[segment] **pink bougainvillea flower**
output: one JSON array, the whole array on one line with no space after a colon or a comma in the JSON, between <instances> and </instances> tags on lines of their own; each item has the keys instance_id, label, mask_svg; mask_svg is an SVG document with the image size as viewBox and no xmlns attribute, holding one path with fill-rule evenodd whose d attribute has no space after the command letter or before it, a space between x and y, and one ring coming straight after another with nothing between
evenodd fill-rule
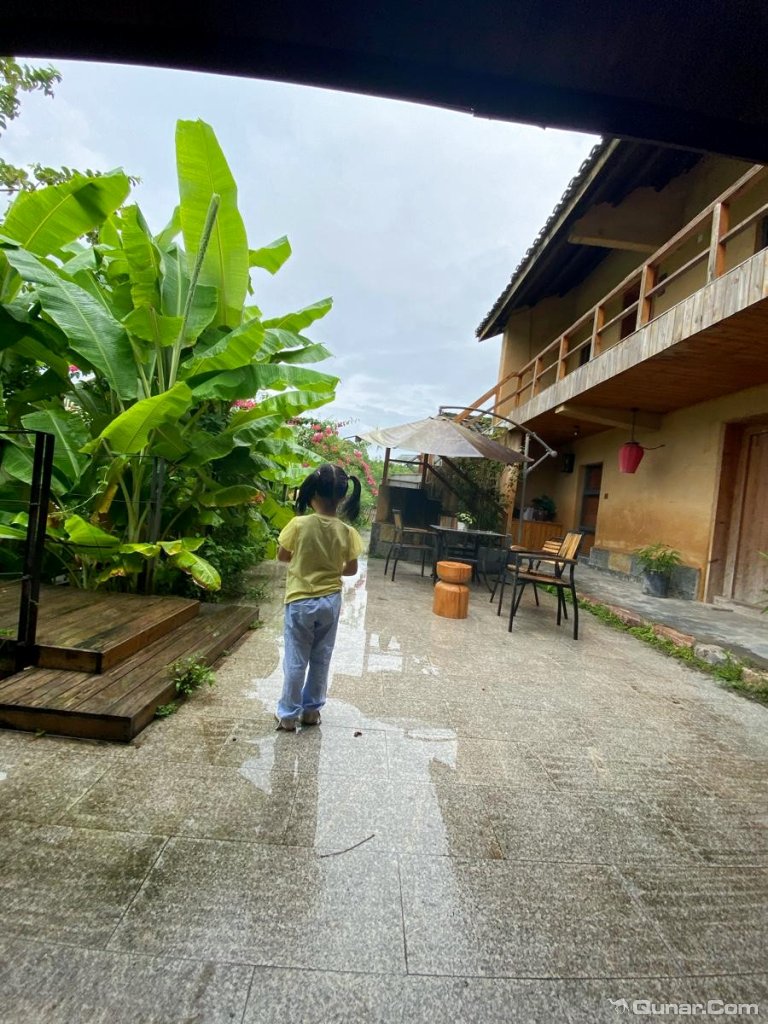
<instances>
[{"instance_id":1,"label":"pink bougainvillea flower","mask_svg":"<svg viewBox=\"0 0 768 1024\"><path fill-rule=\"evenodd\" d=\"M324 438L324 435L321 433L315 433L312 437L312 442L316 444L321 442Z\"/></svg>"}]
</instances>

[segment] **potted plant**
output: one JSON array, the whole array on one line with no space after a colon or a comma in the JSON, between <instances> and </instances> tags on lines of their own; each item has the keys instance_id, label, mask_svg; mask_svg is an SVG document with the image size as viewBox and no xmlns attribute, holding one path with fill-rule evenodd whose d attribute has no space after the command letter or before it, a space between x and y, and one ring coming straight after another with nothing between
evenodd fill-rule
<instances>
[{"instance_id":1,"label":"potted plant","mask_svg":"<svg viewBox=\"0 0 768 1024\"><path fill-rule=\"evenodd\" d=\"M473 515L465 511L457 513L457 526L459 530L466 530L472 527L475 521Z\"/></svg>"},{"instance_id":2,"label":"potted plant","mask_svg":"<svg viewBox=\"0 0 768 1024\"><path fill-rule=\"evenodd\" d=\"M555 502L550 496L544 494L539 497L533 499L531 504L535 511L535 518L541 521L552 521L555 517L557 509Z\"/></svg>"},{"instance_id":3,"label":"potted plant","mask_svg":"<svg viewBox=\"0 0 768 1024\"><path fill-rule=\"evenodd\" d=\"M668 595L669 582L673 569L681 563L681 557L679 552L659 542L639 549L635 553L635 557L643 571L643 593L659 597L664 597Z\"/></svg>"}]
</instances>

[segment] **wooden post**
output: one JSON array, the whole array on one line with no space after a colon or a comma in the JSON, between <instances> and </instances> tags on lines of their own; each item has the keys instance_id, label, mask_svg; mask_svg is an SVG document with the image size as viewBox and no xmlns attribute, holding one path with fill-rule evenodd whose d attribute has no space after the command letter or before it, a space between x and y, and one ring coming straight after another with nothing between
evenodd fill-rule
<instances>
[{"instance_id":1,"label":"wooden post","mask_svg":"<svg viewBox=\"0 0 768 1024\"><path fill-rule=\"evenodd\" d=\"M422 453L420 457L421 457L421 488L424 489L426 482L428 466L429 466L429 455Z\"/></svg>"},{"instance_id":2,"label":"wooden post","mask_svg":"<svg viewBox=\"0 0 768 1024\"><path fill-rule=\"evenodd\" d=\"M723 274L725 267L726 248L722 241L722 237L729 230L729 207L727 203L721 202L716 204L713 211L711 236L707 274L707 280L711 281Z\"/></svg>"},{"instance_id":3,"label":"wooden post","mask_svg":"<svg viewBox=\"0 0 768 1024\"><path fill-rule=\"evenodd\" d=\"M590 357L593 358L601 353L602 349L602 341L601 334L602 328L605 322L605 310L603 306L598 306L595 310L592 336Z\"/></svg>"},{"instance_id":4,"label":"wooden post","mask_svg":"<svg viewBox=\"0 0 768 1024\"><path fill-rule=\"evenodd\" d=\"M638 329L650 320L652 311L653 297L647 294L655 285L657 277L657 268L653 265L649 263L644 266L641 273L639 297L636 321L636 329Z\"/></svg>"},{"instance_id":5,"label":"wooden post","mask_svg":"<svg viewBox=\"0 0 768 1024\"><path fill-rule=\"evenodd\" d=\"M517 387L514 396L514 400L512 408L517 408L521 403L521 396L523 375L520 373L518 373L517 378Z\"/></svg>"},{"instance_id":6,"label":"wooden post","mask_svg":"<svg viewBox=\"0 0 768 1024\"><path fill-rule=\"evenodd\" d=\"M540 392L541 388L540 380L539 379L543 370L543 358L541 356L536 357L533 374L532 389L532 395L536 395Z\"/></svg>"},{"instance_id":7,"label":"wooden post","mask_svg":"<svg viewBox=\"0 0 768 1024\"><path fill-rule=\"evenodd\" d=\"M387 483L388 479L388 473L390 458L391 449L386 447L385 451L382 478L382 484Z\"/></svg>"},{"instance_id":8,"label":"wooden post","mask_svg":"<svg viewBox=\"0 0 768 1024\"><path fill-rule=\"evenodd\" d=\"M563 334L560 339L558 357L557 380L563 379L567 373L567 358L569 350L569 338L567 334Z\"/></svg>"}]
</instances>

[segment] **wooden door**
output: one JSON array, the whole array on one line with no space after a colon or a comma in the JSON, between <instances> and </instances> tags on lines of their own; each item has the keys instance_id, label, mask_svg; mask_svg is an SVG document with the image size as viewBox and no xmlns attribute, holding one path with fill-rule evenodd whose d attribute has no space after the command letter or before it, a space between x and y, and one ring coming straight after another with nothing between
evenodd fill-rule
<instances>
[{"instance_id":1,"label":"wooden door","mask_svg":"<svg viewBox=\"0 0 768 1024\"><path fill-rule=\"evenodd\" d=\"M731 596L734 601L761 608L768 605L768 559L761 555L768 550L768 424L745 431L734 505L728 563L731 577Z\"/></svg>"},{"instance_id":2,"label":"wooden door","mask_svg":"<svg viewBox=\"0 0 768 1024\"><path fill-rule=\"evenodd\" d=\"M585 465L584 469L579 528L584 534L580 554L588 554L594 544L602 479L602 463Z\"/></svg>"}]
</instances>

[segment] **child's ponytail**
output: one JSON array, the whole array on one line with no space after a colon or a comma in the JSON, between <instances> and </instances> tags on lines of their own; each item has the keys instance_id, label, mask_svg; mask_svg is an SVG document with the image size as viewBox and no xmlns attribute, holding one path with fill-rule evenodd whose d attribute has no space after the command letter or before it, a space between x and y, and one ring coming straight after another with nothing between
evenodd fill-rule
<instances>
[{"instance_id":1,"label":"child's ponytail","mask_svg":"<svg viewBox=\"0 0 768 1024\"><path fill-rule=\"evenodd\" d=\"M307 476L301 484L299 488L296 503L296 508L299 515L303 515L310 506L312 499L317 492L317 488L319 480L319 471L315 471Z\"/></svg>"},{"instance_id":2,"label":"child's ponytail","mask_svg":"<svg viewBox=\"0 0 768 1024\"><path fill-rule=\"evenodd\" d=\"M342 508L342 516L350 522L354 522L358 517L360 512L361 496L361 484L358 478L353 476L347 477L352 484L352 492L345 501Z\"/></svg>"}]
</instances>

